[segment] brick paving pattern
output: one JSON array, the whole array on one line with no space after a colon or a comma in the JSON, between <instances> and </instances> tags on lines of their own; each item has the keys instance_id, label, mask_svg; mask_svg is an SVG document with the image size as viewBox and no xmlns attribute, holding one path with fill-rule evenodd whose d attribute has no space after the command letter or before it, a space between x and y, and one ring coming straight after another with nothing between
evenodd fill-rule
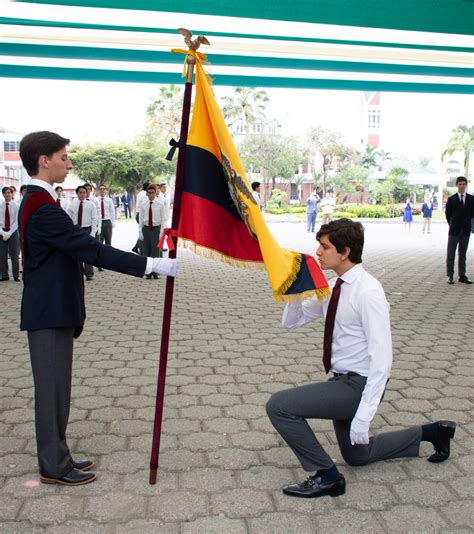
<instances>
[{"instance_id":1,"label":"brick paving pattern","mask_svg":"<svg viewBox=\"0 0 474 534\"><path fill-rule=\"evenodd\" d=\"M391 306L394 360L391 382L371 428L375 433L441 419L456 419L458 426L450 461L436 466L425 461L431 447L422 443L421 458L394 460L363 467L350 467L343 464L330 422L314 422L317 435L345 474L348 484L345 496L302 501L281 495L280 486L305 477L295 458L268 422L264 406L271 392L323 378L322 355L323 324L318 322L297 331L285 331L280 325L282 306L274 303L265 274L239 270L180 251L181 269L175 292L160 466L157 486L147 484L164 287L164 281L141 280L110 272L97 273L87 288L88 319L84 333L75 344L73 396L68 443L77 458L93 458L98 466L96 483L76 488L41 485L30 488L28 482L37 480L33 415L33 387L25 334L18 331L21 285L6 281L0 285L0 299L4 302L0 330L0 533L93 533L240 534L345 532L471 532L474 523L473 386L473 332L474 286L445 284L446 225L433 223L433 235L421 235L421 227L415 224L408 235L399 224L367 223L364 266L382 281ZM270 224L282 245L314 253L314 234L305 233L305 222ZM130 247L135 237L133 223L120 223L116 230L118 246ZM474 278L472 244L467 263Z\"/></svg>"}]
</instances>

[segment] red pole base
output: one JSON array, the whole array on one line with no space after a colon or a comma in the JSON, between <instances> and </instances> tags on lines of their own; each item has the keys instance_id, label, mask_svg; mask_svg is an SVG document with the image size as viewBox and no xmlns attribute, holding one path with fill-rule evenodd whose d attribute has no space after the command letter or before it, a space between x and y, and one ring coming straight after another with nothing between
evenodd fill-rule
<instances>
[{"instance_id":1,"label":"red pole base","mask_svg":"<svg viewBox=\"0 0 474 534\"><path fill-rule=\"evenodd\" d=\"M155 485L157 481L157 468L150 468L149 483L151 485Z\"/></svg>"}]
</instances>

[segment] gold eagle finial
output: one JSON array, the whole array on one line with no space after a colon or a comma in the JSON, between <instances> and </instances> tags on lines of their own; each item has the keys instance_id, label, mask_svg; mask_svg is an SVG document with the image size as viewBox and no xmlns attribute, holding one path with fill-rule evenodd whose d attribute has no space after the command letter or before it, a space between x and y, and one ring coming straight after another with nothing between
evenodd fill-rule
<instances>
[{"instance_id":1,"label":"gold eagle finial","mask_svg":"<svg viewBox=\"0 0 474 534\"><path fill-rule=\"evenodd\" d=\"M178 28L178 32L183 35L185 43L191 51L192 50L197 51L201 44L210 45L210 43L206 37L202 35L198 35L195 39L192 39L193 35L192 32L184 28Z\"/></svg>"}]
</instances>

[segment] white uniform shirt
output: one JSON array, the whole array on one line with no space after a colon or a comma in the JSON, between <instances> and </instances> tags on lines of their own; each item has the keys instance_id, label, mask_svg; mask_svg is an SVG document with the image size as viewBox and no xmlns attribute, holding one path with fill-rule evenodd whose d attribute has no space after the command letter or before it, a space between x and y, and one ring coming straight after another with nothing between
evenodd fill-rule
<instances>
[{"instance_id":1,"label":"white uniform shirt","mask_svg":"<svg viewBox=\"0 0 474 534\"><path fill-rule=\"evenodd\" d=\"M109 197L105 196L104 198L98 197L96 201L97 203L97 212L98 210L99 221L106 220L110 220L113 227L115 224L115 212L113 200ZM102 219L102 200L104 207L104 216Z\"/></svg>"},{"instance_id":2,"label":"white uniform shirt","mask_svg":"<svg viewBox=\"0 0 474 534\"><path fill-rule=\"evenodd\" d=\"M83 204L82 222L81 227L91 227L90 235L95 237L97 230L98 220L98 216L96 207L94 203L84 199ZM75 224L78 224L78 215L80 203L79 199L75 199L69 206L67 212Z\"/></svg>"},{"instance_id":3,"label":"white uniform shirt","mask_svg":"<svg viewBox=\"0 0 474 534\"><path fill-rule=\"evenodd\" d=\"M332 347L331 370L336 373L354 372L368 378L355 417L367 422L372 420L376 412L389 377L392 363L392 346L389 307L381 284L358 264L342 275L343 281L335 319ZM300 327L315 319L326 316L329 299L322 303L314 299L286 305L282 319L283 326L290 328ZM337 278L329 280L330 289L334 288Z\"/></svg>"},{"instance_id":4,"label":"white uniform shirt","mask_svg":"<svg viewBox=\"0 0 474 534\"><path fill-rule=\"evenodd\" d=\"M136 198L136 213L139 213L140 211L140 206L141 202L148 199L146 191L143 190L139 192Z\"/></svg>"},{"instance_id":5,"label":"white uniform shirt","mask_svg":"<svg viewBox=\"0 0 474 534\"><path fill-rule=\"evenodd\" d=\"M164 202L157 197L156 197L151 204L152 210L152 217L153 227L162 226L165 222L165 213ZM139 215L140 227L147 226L149 225L149 214L150 202L148 198L140 202L140 211Z\"/></svg>"},{"instance_id":6,"label":"white uniform shirt","mask_svg":"<svg viewBox=\"0 0 474 534\"><path fill-rule=\"evenodd\" d=\"M170 214L170 197L168 192L164 195L161 191L157 197L158 200L163 203L164 211L164 220L162 226L165 227L168 225L169 216Z\"/></svg>"},{"instance_id":7,"label":"white uniform shirt","mask_svg":"<svg viewBox=\"0 0 474 534\"><path fill-rule=\"evenodd\" d=\"M321 205L323 215L324 214L332 214L334 210L334 206L336 205L335 199L330 197L328 198L324 197L321 201L320 205Z\"/></svg>"},{"instance_id":8,"label":"white uniform shirt","mask_svg":"<svg viewBox=\"0 0 474 534\"><path fill-rule=\"evenodd\" d=\"M17 203L13 200L8 203L8 208L10 219L10 227L8 231L4 230L5 226L6 203L2 200L0 204L0 238L4 240L8 240L18 228L18 215L19 207Z\"/></svg>"}]
</instances>

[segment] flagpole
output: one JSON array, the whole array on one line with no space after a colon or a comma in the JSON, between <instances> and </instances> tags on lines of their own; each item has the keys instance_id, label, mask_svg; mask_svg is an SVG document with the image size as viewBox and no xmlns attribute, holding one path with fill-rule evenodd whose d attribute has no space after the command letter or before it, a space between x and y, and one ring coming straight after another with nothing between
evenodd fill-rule
<instances>
[{"instance_id":1,"label":"flagpole","mask_svg":"<svg viewBox=\"0 0 474 534\"><path fill-rule=\"evenodd\" d=\"M152 447L150 462L150 468L149 483L152 485L156 484L159 460L161 433L163 415L164 399L170 332L175 277L167 276L166 284L161 339L159 368L158 372ZM196 60L193 55L187 55L186 60L186 79L183 103L178 155L172 220L172 230L177 230L179 222L181 207L182 188L184 179L185 147L188 133L191 104L193 73ZM177 248L177 241L176 232L172 232L171 237L174 243L174 249L169 248L169 258L176 258Z\"/></svg>"}]
</instances>

